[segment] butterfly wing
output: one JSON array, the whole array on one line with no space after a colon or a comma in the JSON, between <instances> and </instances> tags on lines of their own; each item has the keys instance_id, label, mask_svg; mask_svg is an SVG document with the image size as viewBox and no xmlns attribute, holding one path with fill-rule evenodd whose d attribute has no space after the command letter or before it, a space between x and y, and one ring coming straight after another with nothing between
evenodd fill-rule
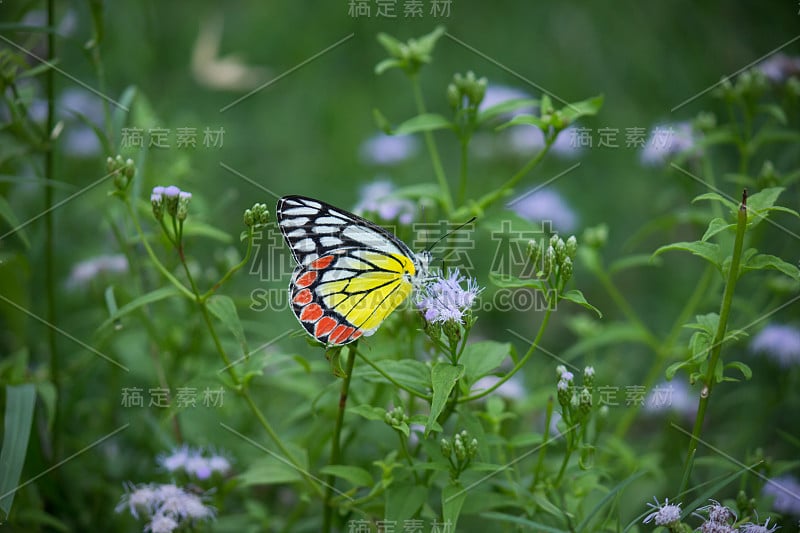
<instances>
[{"instance_id":1,"label":"butterfly wing","mask_svg":"<svg viewBox=\"0 0 800 533\"><path fill-rule=\"evenodd\" d=\"M320 341L332 345L346 344L355 340L362 335L371 335L391 312L407 298L412 289L411 281L418 272L417 258L406 245L389 232L362 217L340 210L321 201L299 196L288 196L280 199L276 211L280 228L298 264L293 274L289 289L292 310L308 333Z\"/></svg>"}]
</instances>

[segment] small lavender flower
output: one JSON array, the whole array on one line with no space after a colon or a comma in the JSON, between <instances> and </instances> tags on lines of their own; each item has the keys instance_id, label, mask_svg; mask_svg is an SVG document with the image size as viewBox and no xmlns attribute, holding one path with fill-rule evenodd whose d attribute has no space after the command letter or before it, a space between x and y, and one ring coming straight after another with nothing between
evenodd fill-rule
<instances>
[{"instance_id":1,"label":"small lavender flower","mask_svg":"<svg viewBox=\"0 0 800 533\"><path fill-rule=\"evenodd\" d=\"M691 123L687 122L674 123L658 125L654 128L650 137L641 152L641 162L646 165L656 166L665 164L667 160L677 155L698 150L699 133L695 131Z\"/></svg>"},{"instance_id":2,"label":"small lavender flower","mask_svg":"<svg viewBox=\"0 0 800 533\"><path fill-rule=\"evenodd\" d=\"M574 379L574 375L572 372L568 371L565 370L565 371L561 373L561 379L568 382L572 382Z\"/></svg>"},{"instance_id":3,"label":"small lavender flower","mask_svg":"<svg viewBox=\"0 0 800 533\"><path fill-rule=\"evenodd\" d=\"M486 89L484 96L478 108L479 113L485 110L510 100L531 98L531 95L517 88L501 85L489 84ZM528 107L524 107L500 116L502 120L509 120L515 116L521 114L531 114L534 110L533 106Z\"/></svg>"},{"instance_id":4,"label":"small lavender flower","mask_svg":"<svg viewBox=\"0 0 800 533\"><path fill-rule=\"evenodd\" d=\"M184 470L190 454L188 447L184 446L181 446L168 455L162 455L157 458L157 462L165 469L171 473L173 473L178 470Z\"/></svg>"},{"instance_id":5,"label":"small lavender flower","mask_svg":"<svg viewBox=\"0 0 800 533\"><path fill-rule=\"evenodd\" d=\"M177 186L171 185L163 188L163 194L165 198L170 199L176 199L180 196L181 190Z\"/></svg>"},{"instance_id":6,"label":"small lavender flower","mask_svg":"<svg viewBox=\"0 0 800 533\"><path fill-rule=\"evenodd\" d=\"M773 504L773 509L780 513L800 516L800 484L797 479L790 476L782 476L782 477L770 480L763 488L763 494L774 497Z\"/></svg>"},{"instance_id":7,"label":"small lavender flower","mask_svg":"<svg viewBox=\"0 0 800 533\"><path fill-rule=\"evenodd\" d=\"M481 291L475 279L462 277L458 269L450 270L448 277L438 277L435 281L427 283L422 289L418 298L417 307L423 314L428 323L444 323L450 321L463 323L465 316L472 306L477 296ZM461 283L467 281L466 289L462 288Z\"/></svg>"},{"instance_id":8,"label":"small lavender flower","mask_svg":"<svg viewBox=\"0 0 800 533\"><path fill-rule=\"evenodd\" d=\"M361 190L361 199L354 209L355 214L375 213L384 221L398 221L402 224L410 224L413 220L416 209L415 203L408 199L394 197L395 186L389 180L381 179L365 186Z\"/></svg>"},{"instance_id":9,"label":"small lavender flower","mask_svg":"<svg viewBox=\"0 0 800 533\"><path fill-rule=\"evenodd\" d=\"M82 288L86 287L92 280L100 276L110 274L123 274L128 272L128 263L126 257L120 253L113 255L103 255L94 257L80 262L73 266L66 283L67 287L71 289Z\"/></svg>"},{"instance_id":10,"label":"small lavender flower","mask_svg":"<svg viewBox=\"0 0 800 533\"><path fill-rule=\"evenodd\" d=\"M526 392L524 385L518 377L514 376L509 379L492 392L493 394L509 400L519 400L525 397ZM472 393L480 392L493 386L501 379L497 376L492 375L488 375L481 378L474 383L471 388Z\"/></svg>"},{"instance_id":11,"label":"small lavender flower","mask_svg":"<svg viewBox=\"0 0 800 533\"><path fill-rule=\"evenodd\" d=\"M370 138L363 142L360 148L360 154L362 159L366 162L378 165L394 165L412 157L419 151L419 140L410 135L392 135L380 134Z\"/></svg>"},{"instance_id":12,"label":"small lavender flower","mask_svg":"<svg viewBox=\"0 0 800 533\"><path fill-rule=\"evenodd\" d=\"M507 207L524 219L532 221L550 221L555 228L564 232L571 232L577 224L577 216L556 191L545 188L539 188L525 193L508 203Z\"/></svg>"},{"instance_id":13,"label":"small lavender flower","mask_svg":"<svg viewBox=\"0 0 800 533\"><path fill-rule=\"evenodd\" d=\"M169 454L159 456L157 460L162 467L171 473L180 471L185 472L188 476L193 477L199 480L204 480L210 478L215 471L225 476L230 471L231 465L227 458L218 454L214 454L207 456L199 449L193 449L186 446L182 446L174 450Z\"/></svg>"},{"instance_id":14,"label":"small lavender flower","mask_svg":"<svg viewBox=\"0 0 800 533\"><path fill-rule=\"evenodd\" d=\"M545 145L545 139L544 134L539 128L528 126L509 127L508 142L508 146L513 153L529 157L536 151L542 149ZM567 158L576 156L580 153L581 148L575 144L576 132L576 127L572 126L561 131L551 146L551 152L555 155Z\"/></svg>"},{"instance_id":15,"label":"small lavender flower","mask_svg":"<svg viewBox=\"0 0 800 533\"><path fill-rule=\"evenodd\" d=\"M782 83L792 76L797 77L800 73L800 57L792 57L783 53L779 53L773 55L767 59L757 64L754 68L762 73L768 79L774 83Z\"/></svg>"},{"instance_id":16,"label":"small lavender flower","mask_svg":"<svg viewBox=\"0 0 800 533\"><path fill-rule=\"evenodd\" d=\"M691 390L685 381L677 380L670 382L666 382L662 381L653 387L647 397L644 404L644 410L649 413L655 414L667 411L673 411L678 413L687 418L693 417L696 414L699 398L697 393Z\"/></svg>"},{"instance_id":17,"label":"small lavender flower","mask_svg":"<svg viewBox=\"0 0 800 533\"><path fill-rule=\"evenodd\" d=\"M595 369L592 367L594 366L586 366L584 370L584 375L586 376L593 377L595 374Z\"/></svg>"},{"instance_id":18,"label":"small lavender flower","mask_svg":"<svg viewBox=\"0 0 800 533\"><path fill-rule=\"evenodd\" d=\"M751 351L758 353L764 353L783 367L788 367L796 365L800 362L800 330L792 326L776 324L770 324L760 331L752 340L750 346Z\"/></svg>"},{"instance_id":19,"label":"small lavender flower","mask_svg":"<svg viewBox=\"0 0 800 533\"><path fill-rule=\"evenodd\" d=\"M713 503L698 509L698 510L706 512L708 517L708 521L720 524L726 524L732 521L736 521L737 517L735 513L732 510L715 500L709 500Z\"/></svg>"},{"instance_id":20,"label":"small lavender flower","mask_svg":"<svg viewBox=\"0 0 800 533\"><path fill-rule=\"evenodd\" d=\"M680 507L681 504L670 504L667 497L663 505L658 503L657 499L654 498L656 505L649 503L647 505L656 510L649 514L644 518L643 523L647 524L655 520L655 525L668 526L676 523L680 521L680 516L681 512Z\"/></svg>"},{"instance_id":21,"label":"small lavender flower","mask_svg":"<svg viewBox=\"0 0 800 533\"><path fill-rule=\"evenodd\" d=\"M763 526L758 524L749 523L741 525L739 531L741 533L772 533L778 529L778 525L769 526L769 517Z\"/></svg>"},{"instance_id":22,"label":"small lavender flower","mask_svg":"<svg viewBox=\"0 0 800 533\"><path fill-rule=\"evenodd\" d=\"M152 518L152 520L145 526L144 531L146 533L171 533L179 527L179 523L171 517L162 514L158 514Z\"/></svg>"}]
</instances>

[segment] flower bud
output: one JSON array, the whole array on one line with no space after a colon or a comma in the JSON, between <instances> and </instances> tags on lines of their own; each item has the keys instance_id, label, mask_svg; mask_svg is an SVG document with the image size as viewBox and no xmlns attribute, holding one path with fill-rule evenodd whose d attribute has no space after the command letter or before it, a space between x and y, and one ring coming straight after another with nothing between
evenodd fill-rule
<instances>
[{"instance_id":1,"label":"flower bud","mask_svg":"<svg viewBox=\"0 0 800 533\"><path fill-rule=\"evenodd\" d=\"M440 450L443 456L447 459L451 454L452 450L452 446L449 440L443 437L440 442Z\"/></svg>"},{"instance_id":2,"label":"flower bud","mask_svg":"<svg viewBox=\"0 0 800 533\"><path fill-rule=\"evenodd\" d=\"M576 255L577 249L577 238L573 235L567 239L566 244L566 254L570 259L574 259Z\"/></svg>"},{"instance_id":3,"label":"flower bud","mask_svg":"<svg viewBox=\"0 0 800 533\"><path fill-rule=\"evenodd\" d=\"M555 251L552 246L548 246L543 258L542 266L542 270L541 277L548 278L550 275L552 273L555 261Z\"/></svg>"},{"instance_id":4,"label":"flower bud","mask_svg":"<svg viewBox=\"0 0 800 533\"><path fill-rule=\"evenodd\" d=\"M528 253L531 263L535 268L539 261L541 257L542 252L541 247L538 241L533 239L528 242Z\"/></svg>"},{"instance_id":5,"label":"flower bud","mask_svg":"<svg viewBox=\"0 0 800 533\"><path fill-rule=\"evenodd\" d=\"M587 414L591 411L592 403L592 398L591 393L588 388L584 387L581 391L579 396L580 408L583 413Z\"/></svg>"},{"instance_id":6,"label":"flower bud","mask_svg":"<svg viewBox=\"0 0 800 533\"><path fill-rule=\"evenodd\" d=\"M163 216L164 211L163 206L163 201L164 187L158 186L153 188L151 195L151 203L154 215L157 220L160 220Z\"/></svg>"},{"instance_id":7,"label":"flower bud","mask_svg":"<svg viewBox=\"0 0 800 533\"><path fill-rule=\"evenodd\" d=\"M566 246L563 240L559 238L556 243L554 248L556 253L556 260L557 264L561 265L567 256Z\"/></svg>"},{"instance_id":8,"label":"flower bud","mask_svg":"<svg viewBox=\"0 0 800 533\"><path fill-rule=\"evenodd\" d=\"M188 192L180 191L178 199L178 203L176 216L178 220L182 221L186 219L188 215L188 206L192 198L192 194Z\"/></svg>"},{"instance_id":9,"label":"flower bud","mask_svg":"<svg viewBox=\"0 0 800 533\"><path fill-rule=\"evenodd\" d=\"M595 371L593 366L588 366L584 368L583 378L583 382L585 386L591 389L594 383L594 379Z\"/></svg>"},{"instance_id":10,"label":"flower bud","mask_svg":"<svg viewBox=\"0 0 800 533\"><path fill-rule=\"evenodd\" d=\"M179 198L181 191L177 186L169 186L164 189L163 195L165 200L167 213L171 216L176 216L178 208L178 204Z\"/></svg>"},{"instance_id":11,"label":"flower bud","mask_svg":"<svg viewBox=\"0 0 800 533\"><path fill-rule=\"evenodd\" d=\"M461 94L455 84L450 83L447 88L447 99L450 106L454 109L459 109L461 102Z\"/></svg>"},{"instance_id":12,"label":"flower bud","mask_svg":"<svg viewBox=\"0 0 800 533\"><path fill-rule=\"evenodd\" d=\"M573 267L572 260L568 257L564 257L563 261L561 265L561 271L560 269L561 276L560 280L562 284L566 284L572 276L573 272Z\"/></svg>"}]
</instances>

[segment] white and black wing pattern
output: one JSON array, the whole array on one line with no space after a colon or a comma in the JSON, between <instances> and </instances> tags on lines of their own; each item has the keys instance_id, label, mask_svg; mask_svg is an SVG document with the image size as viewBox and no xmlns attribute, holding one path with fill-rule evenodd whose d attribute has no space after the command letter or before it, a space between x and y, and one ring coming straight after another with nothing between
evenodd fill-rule
<instances>
[{"instance_id":1,"label":"white and black wing pattern","mask_svg":"<svg viewBox=\"0 0 800 533\"><path fill-rule=\"evenodd\" d=\"M336 250L363 249L373 251L392 256L402 255L416 260L416 255L400 240L390 232L371 222L354 214L336 208L324 202L306 197L293 195L281 197L277 205L277 218L280 229L298 264L304 267L322 256Z\"/></svg>"}]
</instances>

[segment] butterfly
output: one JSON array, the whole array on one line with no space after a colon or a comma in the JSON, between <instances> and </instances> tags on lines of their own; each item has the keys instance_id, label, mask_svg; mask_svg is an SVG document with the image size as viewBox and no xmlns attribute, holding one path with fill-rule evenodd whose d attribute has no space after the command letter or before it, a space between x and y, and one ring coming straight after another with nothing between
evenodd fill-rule
<instances>
[{"instance_id":1,"label":"butterfly","mask_svg":"<svg viewBox=\"0 0 800 533\"><path fill-rule=\"evenodd\" d=\"M332 206L322 201L302 196L290 195L279 199L276 210L278 225L298 265L293 272L289 287L289 300L293 312L308 333L323 344L336 346L347 344L361 337L373 334L392 311L404 301L428 276L429 252L416 254L404 243L390 232L359 216Z\"/></svg>"}]
</instances>

